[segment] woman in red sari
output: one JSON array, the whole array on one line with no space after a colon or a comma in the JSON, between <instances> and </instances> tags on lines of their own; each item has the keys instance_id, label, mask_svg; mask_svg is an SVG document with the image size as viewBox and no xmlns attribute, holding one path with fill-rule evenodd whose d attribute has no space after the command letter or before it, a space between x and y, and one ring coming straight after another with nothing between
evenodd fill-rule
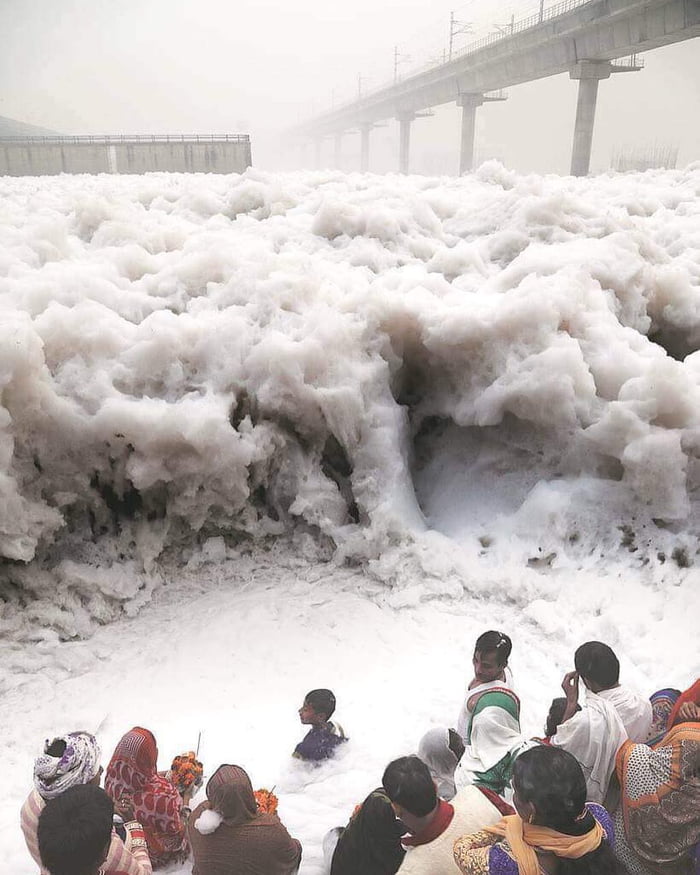
<instances>
[{"instance_id":1,"label":"woman in red sari","mask_svg":"<svg viewBox=\"0 0 700 875\"><path fill-rule=\"evenodd\" d=\"M140 727L135 727L123 736L115 750L105 775L105 790L115 802L126 796L132 800L135 817L142 824L153 868L184 859L188 852L185 821L182 816L183 799L173 784L157 772L157 748L155 738L150 731Z\"/></svg>"}]
</instances>

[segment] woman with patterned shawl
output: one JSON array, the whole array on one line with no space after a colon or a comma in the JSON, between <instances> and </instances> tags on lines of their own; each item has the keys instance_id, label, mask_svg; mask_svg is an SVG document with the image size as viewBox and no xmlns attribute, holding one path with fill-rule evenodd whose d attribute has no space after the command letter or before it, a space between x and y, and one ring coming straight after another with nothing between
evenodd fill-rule
<instances>
[{"instance_id":1,"label":"woman with patterned shawl","mask_svg":"<svg viewBox=\"0 0 700 875\"><path fill-rule=\"evenodd\" d=\"M155 738L149 730L139 727L135 727L122 737L115 750L107 769L105 777L105 789L116 804L124 797L130 798L136 819L142 824L153 868L160 867L170 862L183 860L188 852L185 824L182 816L183 800L175 786L157 773L157 759L158 753Z\"/></svg>"},{"instance_id":2,"label":"woman with patterned shawl","mask_svg":"<svg viewBox=\"0 0 700 875\"><path fill-rule=\"evenodd\" d=\"M298 868L301 856L301 844L291 837L276 814L259 812L249 776L240 766L224 764L220 766L208 781L206 789L207 799L194 810L189 820L188 831L194 860L193 875L292 875Z\"/></svg>"},{"instance_id":3,"label":"woman with patterned shawl","mask_svg":"<svg viewBox=\"0 0 700 875\"><path fill-rule=\"evenodd\" d=\"M615 817L616 852L631 875L683 875L700 872L698 845L700 841L700 722L687 722L674 725L663 739L652 746L627 742L618 752L616 765L621 791L621 802Z\"/></svg>"},{"instance_id":4,"label":"woman with patterned shawl","mask_svg":"<svg viewBox=\"0 0 700 875\"><path fill-rule=\"evenodd\" d=\"M610 817L603 807L594 803L586 803L586 782L582 769L574 757L562 749L545 745L540 745L523 753L516 759L513 771L514 803L517 813L503 818L498 824L457 840L454 845L454 859L460 870L467 875L622 875L623 871L610 846L614 835Z\"/></svg>"},{"instance_id":5,"label":"woman with patterned shawl","mask_svg":"<svg viewBox=\"0 0 700 875\"><path fill-rule=\"evenodd\" d=\"M507 665L512 647L510 638L501 632L488 631L477 638L473 657L474 677L469 686L458 720L457 731L466 748L454 773L454 783L458 791L471 783L499 794L503 793L510 780L514 759L525 743L521 733L519 720L520 702L512 687L512 675Z\"/></svg>"}]
</instances>

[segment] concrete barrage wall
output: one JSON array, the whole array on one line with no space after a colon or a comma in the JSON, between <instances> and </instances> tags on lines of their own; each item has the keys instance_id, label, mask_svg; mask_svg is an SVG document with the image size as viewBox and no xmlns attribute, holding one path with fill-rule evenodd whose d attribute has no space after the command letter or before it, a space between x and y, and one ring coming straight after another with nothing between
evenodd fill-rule
<instances>
[{"instance_id":1,"label":"concrete barrage wall","mask_svg":"<svg viewBox=\"0 0 700 875\"><path fill-rule=\"evenodd\" d=\"M52 137L0 138L0 175L18 176L29 175L54 175L62 173L127 173L139 174L151 171L231 173L242 172L251 165L251 148L249 135L203 135L187 136L162 136L106 137Z\"/></svg>"}]
</instances>

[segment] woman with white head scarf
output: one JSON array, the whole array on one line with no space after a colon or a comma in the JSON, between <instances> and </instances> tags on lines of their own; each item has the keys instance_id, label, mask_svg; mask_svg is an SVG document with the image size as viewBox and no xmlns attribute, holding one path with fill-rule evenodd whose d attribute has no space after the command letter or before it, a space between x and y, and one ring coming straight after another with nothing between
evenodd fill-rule
<instances>
[{"instance_id":1,"label":"woman with white head scarf","mask_svg":"<svg viewBox=\"0 0 700 875\"><path fill-rule=\"evenodd\" d=\"M100 747L93 735L83 731L74 731L45 742L42 754L36 758L34 765L34 788L21 808L21 826L29 852L43 874L47 871L41 865L37 834L39 817L47 802L59 796L71 787L89 784L99 785L102 772ZM102 868L105 875L115 872L124 872L128 875L150 875L152 870L141 825L127 817L125 844L113 831L108 855Z\"/></svg>"},{"instance_id":2,"label":"woman with white head scarf","mask_svg":"<svg viewBox=\"0 0 700 875\"><path fill-rule=\"evenodd\" d=\"M463 742L455 730L440 727L429 730L421 739L418 750L418 756L428 767L432 776L436 783L438 796L448 802L456 795L454 779L455 769L464 751Z\"/></svg>"}]
</instances>

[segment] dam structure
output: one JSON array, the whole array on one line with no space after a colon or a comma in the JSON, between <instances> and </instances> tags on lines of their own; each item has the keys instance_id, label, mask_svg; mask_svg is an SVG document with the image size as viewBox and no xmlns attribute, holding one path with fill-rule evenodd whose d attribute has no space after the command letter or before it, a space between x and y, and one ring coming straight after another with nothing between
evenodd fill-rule
<instances>
[{"instance_id":1,"label":"dam structure","mask_svg":"<svg viewBox=\"0 0 700 875\"><path fill-rule=\"evenodd\" d=\"M241 173L252 164L250 136L246 134L198 135L181 135L132 135L102 136L80 135L12 136L0 137L0 175L17 176L30 176L89 173L140 174L153 171L219 173Z\"/></svg>"},{"instance_id":2,"label":"dam structure","mask_svg":"<svg viewBox=\"0 0 700 875\"><path fill-rule=\"evenodd\" d=\"M547 8L541 0L539 12L474 42L437 64L432 64L309 119L295 127L292 133L315 144L317 166L323 138L335 138L335 156L339 156L342 137L352 131L360 134L360 170L368 170L372 129L393 118L399 122L398 170L409 172L411 126L415 120L431 114L432 107L454 102L462 109L459 170L461 175L473 166L476 111L486 101L506 99L504 88L563 73L578 81L578 94L571 160L571 173L580 177L589 173L596 106L599 83L615 73L639 71L644 67L637 54L700 36L700 0L565 0Z\"/></svg>"}]
</instances>

